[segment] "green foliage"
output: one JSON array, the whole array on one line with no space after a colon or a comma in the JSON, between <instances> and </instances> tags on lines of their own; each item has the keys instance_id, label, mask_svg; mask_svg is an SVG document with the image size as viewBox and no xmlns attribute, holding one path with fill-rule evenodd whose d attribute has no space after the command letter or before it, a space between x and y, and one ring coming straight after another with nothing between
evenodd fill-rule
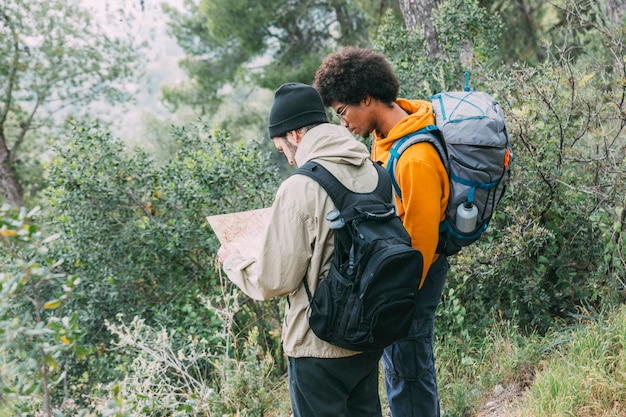
<instances>
[{"instance_id":1,"label":"green foliage","mask_svg":"<svg viewBox=\"0 0 626 417\"><path fill-rule=\"evenodd\" d=\"M558 29L563 25L566 15L559 7L564 1L556 1L546 2L542 0L480 0L481 5L487 9L490 15L495 13L504 20L503 33L498 43L499 47L495 55L490 59L496 64L501 62L508 64L520 61L536 66L546 58L544 43L562 44L564 33Z\"/></svg>"},{"instance_id":2,"label":"green foliage","mask_svg":"<svg viewBox=\"0 0 626 417\"><path fill-rule=\"evenodd\" d=\"M475 84L489 65L493 65L492 56L497 50L499 37L503 27L502 22L498 15L489 16L486 10L480 7L477 1L447 0L442 2L434 17L437 28L437 38L440 50L439 55L435 61L429 57L423 34L419 31L409 34L405 28L397 25L393 17L388 13L385 23L380 29L377 37L376 48L387 55L399 79L402 97L413 97L426 99L433 94L446 90L460 90L465 86L464 71L472 70L471 87L478 88Z\"/></svg>"},{"instance_id":3,"label":"green foliage","mask_svg":"<svg viewBox=\"0 0 626 417\"><path fill-rule=\"evenodd\" d=\"M213 343L221 343L220 319L202 307L200 296L219 297L214 256L218 244L204 217L208 215L270 206L279 180L275 167L267 163L268 154L259 151L259 143L231 144L225 132L211 132L206 125L172 129L180 150L166 163L158 165L144 152L138 149L128 154L123 144L95 126L74 128L69 146L58 151L49 173L49 180L52 187L50 216L56 228L63 233L62 245L58 246L59 253L67 260L66 269L82 277L84 291L75 296L71 304L86 331L85 341L94 347L96 354L83 366L94 369L87 377L99 381L114 377L115 369L105 369L123 358L108 354L109 335L104 329L105 320L113 321L118 314L145 318L147 324L162 326L180 333L205 339ZM266 320L263 315L275 316L273 304L269 303L267 309L258 307L256 320Z\"/></svg>"},{"instance_id":4,"label":"green foliage","mask_svg":"<svg viewBox=\"0 0 626 417\"><path fill-rule=\"evenodd\" d=\"M44 236L34 219L39 210L35 209L27 213L25 209L13 210L4 205L0 210L0 263L3 267L0 273L0 355L3 364L0 370L1 399L12 406L14 415L31 416L41 412L45 416L51 416L52 409L60 404L62 384L65 380L69 358L73 356L84 357L87 352L80 344L81 331L78 326L77 314L66 308L79 281L76 275L69 275L62 272L62 263L50 257L50 248L59 237L58 235Z\"/></svg>"},{"instance_id":5,"label":"green foliage","mask_svg":"<svg viewBox=\"0 0 626 417\"><path fill-rule=\"evenodd\" d=\"M203 0L197 4L187 1L185 14L170 8L165 9L171 18L171 31L188 56L180 63L190 78L190 84L164 88L166 102L173 106L189 105L202 110L204 114L214 111L223 99L223 86L252 85L273 90L286 81L312 82L316 70L323 57L339 45L367 43L366 16L352 0L333 1L285 2L274 0L262 2L251 0Z\"/></svg>"},{"instance_id":6,"label":"green foliage","mask_svg":"<svg viewBox=\"0 0 626 417\"><path fill-rule=\"evenodd\" d=\"M499 309L509 308L514 298L524 323L546 329L552 318L568 315L583 299L597 306L602 302L616 303L625 289L620 277L624 270L623 256L624 240L620 235L623 219L619 215L624 205L623 195L626 191L623 148L626 142L623 132L626 121L624 117L624 65L605 61L597 54L581 57L575 62L565 54L559 54L536 69L521 67L501 90L510 109L509 118L516 141L516 177L525 181L514 180L513 192L509 198L513 210L508 212L506 242L515 258L496 266L494 275L506 284L508 295L490 293L491 299ZM613 224L613 233L607 233L606 220ZM624 56L624 49L615 49L617 56Z\"/></svg>"},{"instance_id":7,"label":"green foliage","mask_svg":"<svg viewBox=\"0 0 626 417\"><path fill-rule=\"evenodd\" d=\"M626 367L626 315L623 308L616 311L610 311L605 314L606 318L588 316L580 320L580 325L572 330L562 332L552 347L545 369L540 370L524 401L524 405L529 411L526 415L536 416L543 415L577 415L578 410L584 410L584 415L596 416L609 415L624 415L626 411L626 375L623 371Z\"/></svg>"},{"instance_id":8,"label":"green foliage","mask_svg":"<svg viewBox=\"0 0 626 417\"><path fill-rule=\"evenodd\" d=\"M1 190L9 204L18 208L22 203L23 193L27 191L27 196L43 186L41 179L40 155L44 153L45 139L53 141L60 135L50 133L50 128L61 123L61 118L73 113L78 114L91 102L101 100L111 103L126 101L130 98L124 89L124 83L133 79L141 49L124 31L118 21L116 37L107 36L102 28L76 0L62 0L44 1L7 0L0 5L0 135L0 165L3 179Z\"/></svg>"},{"instance_id":9,"label":"green foliage","mask_svg":"<svg viewBox=\"0 0 626 417\"><path fill-rule=\"evenodd\" d=\"M231 332L235 314L239 308L237 291L222 283L222 296L206 306L222 318L223 343L216 345L207 342L207 340L176 333L163 328L158 331L146 325L144 321L136 318L128 325L122 322L107 323L107 327L115 337L115 348L127 352L134 358L123 381L114 383L111 391L115 394L107 406L107 410L134 415L164 416L175 415L223 415L260 416L279 409L281 400L285 404L284 391L281 395L282 382L275 373L275 362L271 353L258 343L261 335L255 326L244 339ZM235 346L241 342L242 347Z\"/></svg>"},{"instance_id":10,"label":"green foliage","mask_svg":"<svg viewBox=\"0 0 626 417\"><path fill-rule=\"evenodd\" d=\"M623 236L625 183L624 158L625 96L624 27L608 26L597 19L597 9L570 7L570 34L588 47L577 51L553 49L547 51L548 60L536 66L518 65L507 74L503 69L490 70L490 51L497 55L497 40L492 29L499 28L497 16L489 16L474 2L444 1L439 9L437 25L443 55L435 62L429 61L421 34L392 36L396 29L385 25L381 45L398 71L404 93L424 98L441 89L459 89L462 85L458 80L464 70L472 67L470 87L487 91L499 100L506 114L514 152L513 175L510 186L486 234L479 242L452 259L453 269L439 316L445 323L439 331L442 336L468 341L482 326L467 328L465 323L490 323L495 319L517 320L525 330L547 330L556 318L569 317L580 305L612 304L624 299L624 240ZM580 26L588 28L582 36Z\"/></svg>"},{"instance_id":11,"label":"green foliage","mask_svg":"<svg viewBox=\"0 0 626 417\"><path fill-rule=\"evenodd\" d=\"M625 27L591 33L607 48L601 53L591 50L573 59L566 51L555 51L545 63L537 67L520 66L505 79L493 80L490 90L497 92L507 115L515 156L512 182L485 239L456 259L457 276L465 285L465 307L471 306L477 317L489 317L492 310L499 317L518 320L526 329L536 328L543 332L552 325L555 318L564 318L573 314L579 306L591 305L595 308L623 301L626 289L623 279L625 241L623 236L625 183L624 134L625 63L605 57L625 56L623 46L617 39L623 39Z\"/></svg>"},{"instance_id":12,"label":"green foliage","mask_svg":"<svg viewBox=\"0 0 626 417\"><path fill-rule=\"evenodd\" d=\"M500 40L497 54L492 57L492 61L496 63L501 62L508 65L517 62L523 62L532 66L536 66L548 58L550 47L568 48L573 57L583 50L590 51L589 34L593 37L593 32L598 28L620 23L611 19L617 17L615 10L608 6L612 2L618 9L620 2L623 11L623 2L619 0L584 1L578 0L555 0L547 2L542 0L480 0L481 6L485 7L492 14L498 14L505 22L505 30Z\"/></svg>"}]
</instances>

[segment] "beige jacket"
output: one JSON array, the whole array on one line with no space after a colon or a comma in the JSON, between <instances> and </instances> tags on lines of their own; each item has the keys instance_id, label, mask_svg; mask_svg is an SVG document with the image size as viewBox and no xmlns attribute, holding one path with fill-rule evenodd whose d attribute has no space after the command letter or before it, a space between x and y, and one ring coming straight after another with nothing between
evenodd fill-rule
<instances>
[{"instance_id":1,"label":"beige jacket","mask_svg":"<svg viewBox=\"0 0 626 417\"><path fill-rule=\"evenodd\" d=\"M282 333L282 342L285 353L291 357L335 358L354 355L358 353L332 345L317 338L308 325L309 305L303 282L305 275L311 289L316 289L319 278L327 276L333 251L333 240L325 214L336 208L325 190L314 180L303 175L293 175L282 183L276 195L269 224L264 235L264 243L260 254L235 254L225 260L223 267L230 280L252 299L265 300L275 297L287 296ZM296 152L295 159L299 167L308 161L314 159L323 165L349 189L359 192L370 192L376 187L378 176L369 158L368 149L358 141L343 127L331 124L322 124L310 130L303 138Z\"/></svg>"}]
</instances>

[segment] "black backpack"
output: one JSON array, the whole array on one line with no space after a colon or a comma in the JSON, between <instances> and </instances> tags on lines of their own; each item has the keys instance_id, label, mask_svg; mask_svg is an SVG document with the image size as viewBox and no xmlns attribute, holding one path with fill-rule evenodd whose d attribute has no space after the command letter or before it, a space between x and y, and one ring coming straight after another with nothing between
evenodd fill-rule
<instances>
[{"instance_id":1,"label":"black backpack","mask_svg":"<svg viewBox=\"0 0 626 417\"><path fill-rule=\"evenodd\" d=\"M319 338L337 346L356 351L377 351L407 335L414 316L418 286L422 275L423 261L421 253L412 247L410 237L397 214L392 201L391 178L384 168L374 163L379 175L377 188L372 193L355 193L348 189L320 164L310 160L295 172L313 178L325 189L337 208L328 214L327 218L334 233L334 251L330 272L319 284L313 296L305 278L304 282L311 309L309 320L310 327Z\"/></svg>"}]
</instances>

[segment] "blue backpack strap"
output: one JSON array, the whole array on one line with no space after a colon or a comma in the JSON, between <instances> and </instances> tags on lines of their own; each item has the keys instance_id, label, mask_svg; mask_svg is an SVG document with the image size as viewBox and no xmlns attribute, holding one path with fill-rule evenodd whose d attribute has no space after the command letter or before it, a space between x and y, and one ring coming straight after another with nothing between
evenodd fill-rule
<instances>
[{"instance_id":1,"label":"blue backpack strap","mask_svg":"<svg viewBox=\"0 0 626 417\"><path fill-rule=\"evenodd\" d=\"M390 175L394 189L401 202L402 196L401 191L396 179L395 173L398 159L407 148L416 143L423 142L428 142L433 144L437 150L447 171L448 169L448 156L445 144L442 135L436 125L429 125L421 129L411 133L395 141L390 150L386 168Z\"/></svg>"},{"instance_id":2,"label":"blue backpack strap","mask_svg":"<svg viewBox=\"0 0 626 417\"><path fill-rule=\"evenodd\" d=\"M470 189L468 192L467 202L474 203L474 195L476 188L488 190L495 188L500 183L500 179L490 183L481 183L473 182L457 176L449 172L451 179L458 183L468 186Z\"/></svg>"},{"instance_id":3,"label":"blue backpack strap","mask_svg":"<svg viewBox=\"0 0 626 417\"><path fill-rule=\"evenodd\" d=\"M483 223L481 227L477 231L471 235L462 235L456 232L452 227L448 219L445 219L440 225L439 229L440 233L445 232L449 233L452 236L458 239L474 239L481 235L488 227L488 222ZM440 241L441 244L441 238Z\"/></svg>"}]
</instances>

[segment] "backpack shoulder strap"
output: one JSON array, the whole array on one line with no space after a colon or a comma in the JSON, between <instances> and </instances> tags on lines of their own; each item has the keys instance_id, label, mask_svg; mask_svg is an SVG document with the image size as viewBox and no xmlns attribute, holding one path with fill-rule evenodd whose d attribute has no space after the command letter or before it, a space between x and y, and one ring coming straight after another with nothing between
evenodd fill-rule
<instances>
[{"instance_id":1,"label":"backpack shoulder strap","mask_svg":"<svg viewBox=\"0 0 626 417\"><path fill-rule=\"evenodd\" d=\"M325 190L332 200L335 205L339 210L343 210L347 204L350 204L350 196L354 194L360 194L350 190L346 187L331 173L322 165L315 161L311 160L306 163L297 169L293 174L299 174L307 176L317 181ZM382 197L384 201L390 202L388 197L388 190L390 186L390 181L384 170L379 164L371 162L376 168L378 175L378 183L376 188L373 192Z\"/></svg>"},{"instance_id":2,"label":"backpack shoulder strap","mask_svg":"<svg viewBox=\"0 0 626 417\"><path fill-rule=\"evenodd\" d=\"M346 187L332 174L323 166L317 162L312 160L307 162L296 170L293 175L298 174L307 176L318 182L325 190L337 208L341 211L346 208L346 204L350 204L350 197L357 193L350 190ZM379 164L371 162L376 168L378 175L378 183L376 188L373 192L382 197L384 201L391 203L391 193L389 193L390 183L390 179L383 168ZM303 280L305 289L309 302L312 301L313 295L305 275ZM354 254L351 249L350 257L354 259Z\"/></svg>"},{"instance_id":3,"label":"backpack shoulder strap","mask_svg":"<svg viewBox=\"0 0 626 417\"><path fill-rule=\"evenodd\" d=\"M414 144L422 142L429 142L435 147L445 167L446 171L449 171L448 153L443 136L441 132L436 125L429 125L421 129L411 133L395 141L390 150L386 168L390 175L394 189L399 199L402 201L402 196L401 191L396 179L395 173L398 160L404 151Z\"/></svg>"}]
</instances>

